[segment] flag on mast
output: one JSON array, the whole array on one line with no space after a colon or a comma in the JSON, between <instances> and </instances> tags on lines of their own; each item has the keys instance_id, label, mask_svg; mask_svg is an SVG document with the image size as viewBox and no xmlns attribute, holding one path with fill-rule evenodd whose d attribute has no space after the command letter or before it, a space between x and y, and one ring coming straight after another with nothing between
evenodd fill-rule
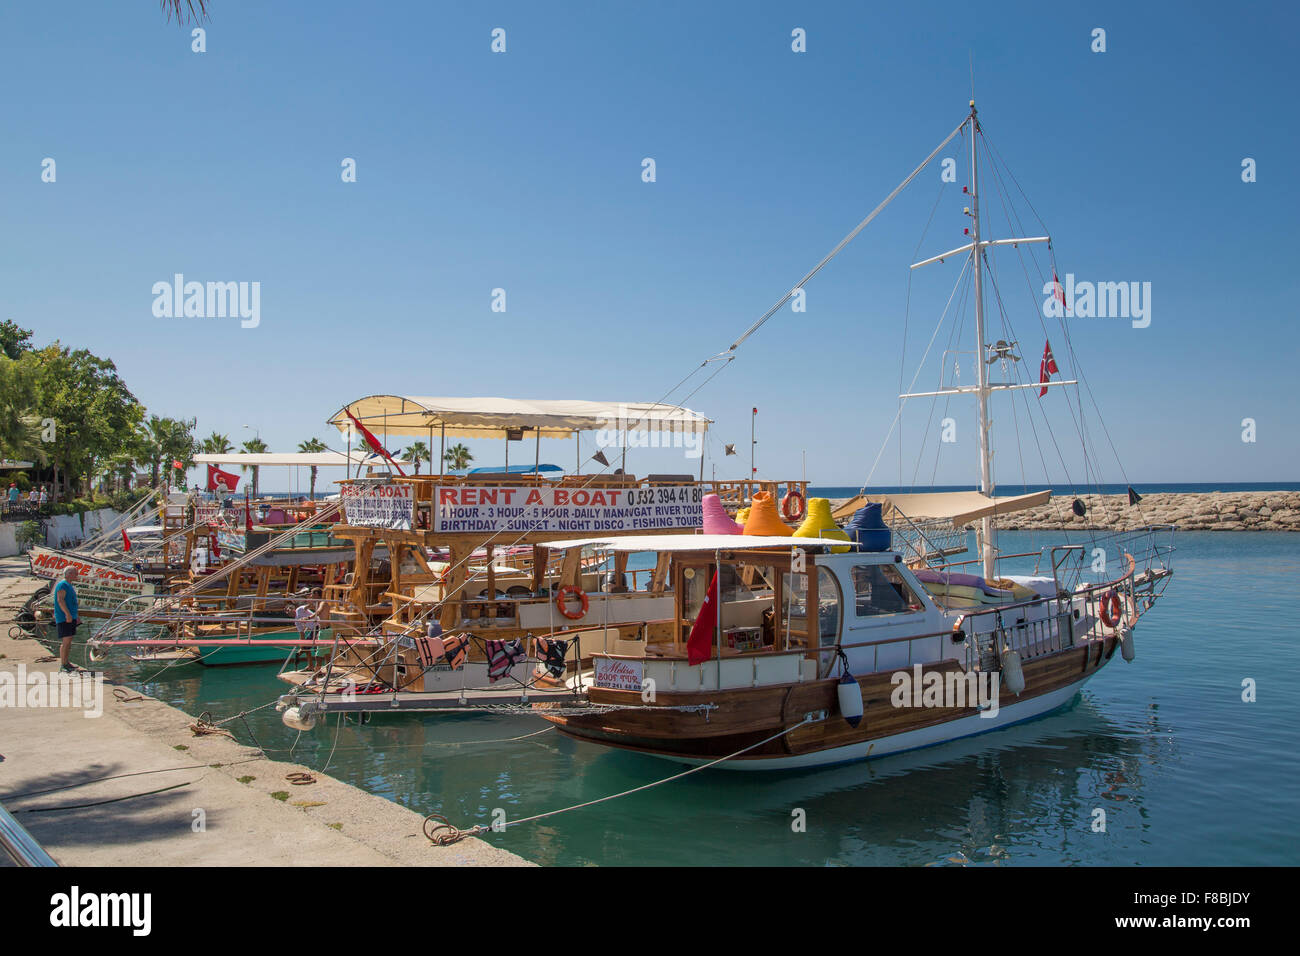
<instances>
[{"instance_id":1,"label":"flag on mast","mask_svg":"<svg viewBox=\"0 0 1300 956\"><path fill-rule=\"evenodd\" d=\"M1050 342L1045 340L1045 347L1042 359L1040 365L1040 384L1042 384L1039 395L1040 398L1044 396L1048 390L1045 383L1049 381L1051 374L1058 374L1059 370L1050 347Z\"/></svg>"},{"instance_id":2,"label":"flag on mast","mask_svg":"<svg viewBox=\"0 0 1300 956\"><path fill-rule=\"evenodd\" d=\"M354 425L361 433L369 446L374 452L380 455L396 468L400 476L406 476L402 469L373 434L353 415L349 409L344 408L345 413Z\"/></svg>"},{"instance_id":3,"label":"flag on mast","mask_svg":"<svg viewBox=\"0 0 1300 956\"><path fill-rule=\"evenodd\" d=\"M692 627L687 643L688 655L688 665L693 666L711 658L717 624L717 603L718 575L716 570L709 585L709 589L698 616Z\"/></svg>"},{"instance_id":4,"label":"flag on mast","mask_svg":"<svg viewBox=\"0 0 1300 956\"><path fill-rule=\"evenodd\" d=\"M1062 285L1054 270L1053 275L1053 294L1055 299L1060 302L1064 310L1069 311Z\"/></svg>"}]
</instances>

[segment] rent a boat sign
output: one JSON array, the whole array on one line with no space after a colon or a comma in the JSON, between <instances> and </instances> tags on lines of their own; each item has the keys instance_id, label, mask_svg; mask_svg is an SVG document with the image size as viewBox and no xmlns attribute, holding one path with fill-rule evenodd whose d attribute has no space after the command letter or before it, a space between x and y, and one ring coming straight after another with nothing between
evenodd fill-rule
<instances>
[{"instance_id":1,"label":"rent a boat sign","mask_svg":"<svg viewBox=\"0 0 1300 956\"><path fill-rule=\"evenodd\" d=\"M442 533L489 533L503 531L559 533L582 532L625 532L641 530L693 529L702 526L702 488L692 485L625 488L500 487L469 485L437 488L432 530Z\"/></svg>"}]
</instances>

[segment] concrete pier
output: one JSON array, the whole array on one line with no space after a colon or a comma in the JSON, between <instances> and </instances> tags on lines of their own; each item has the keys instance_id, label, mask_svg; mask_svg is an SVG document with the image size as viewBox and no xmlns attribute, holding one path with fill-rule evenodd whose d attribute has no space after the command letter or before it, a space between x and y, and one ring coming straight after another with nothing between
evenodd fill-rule
<instances>
[{"instance_id":1,"label":"concrete pier","mask_svg":"<svg viewBox=\"0 0 1300 956\"><path fill-rule=\"evenodd\" d=\"M423 816L304 766L265 759L259 751L224 736L195 736L189 728L195 718L155 699L119 700L105 681L102 716L87 718L81 709L49 707L0 707L0 800L62 866L164 866L245 865L308 868L328 866L511 866L532 864L513 854L471 837L449 847L432 846L422 833ZM0 560L0 672L56 672L58 664L35 662L51 652L34 639L10 639L8 630L23 602L39 585L27 575L25 558ZM294 786L285 776L300 771L313 773L316 783ZM123 697L139 697L133 689L122 687ZM0 867L10 863L0 851ZM287 800L271 796L287 792Z\"/></svg>"}]
</instances>

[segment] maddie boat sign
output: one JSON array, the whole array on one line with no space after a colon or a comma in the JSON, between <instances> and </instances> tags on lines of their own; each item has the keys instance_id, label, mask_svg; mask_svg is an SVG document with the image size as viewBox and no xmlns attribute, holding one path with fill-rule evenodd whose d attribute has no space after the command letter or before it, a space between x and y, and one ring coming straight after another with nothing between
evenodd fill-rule
<instances>
[{"instance_id":1,"label":"maddie boat sign","mask_svg":"<svg viewBox=\"0 0 1300 956\"><path fill-rule=\"evenodd\" d=\"M433 531L442 533L543 532L624 532L640 530L692 529L702 526L702 488L691 485L622 489L550 488L463 486L438 488L433 520Z\"/></svg>"}]
</instances>

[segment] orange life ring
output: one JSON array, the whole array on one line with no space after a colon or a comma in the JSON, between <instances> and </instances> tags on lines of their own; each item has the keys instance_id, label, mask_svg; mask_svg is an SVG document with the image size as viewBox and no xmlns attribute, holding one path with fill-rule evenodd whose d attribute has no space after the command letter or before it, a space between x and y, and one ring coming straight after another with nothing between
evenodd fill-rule
<instances>
[{"instance_id":1,"label":"orange life ring","mask_svg":"<svg viewBox=\"0 0 1300 956\"><path fill-rule=\"evenodd\" d=\"M806 502L803 495L798 491L791 488L781 500L781 513L786 521L800 521L806 513ZM792 508L793 501L798 501L797 511Z\"/></svg>"},{"instance_id":2,"label":"orange life ring","mask_svg":"<svg viewBox=\"0 0 1300 956\"><path fill-rule=\"evenodd\" d=\"M1121 622L1123 616L1123 610L1119 594L1114 590L1110 590L1102 597L1101 614L1102 621L1107 627L1114 628Z\"/></svg>"},{"instance_id":3,"label":"orange life ring","mask_svg":"<svg viewBox=\"0 0 1300 956\"><path fill-rule=\"evenodd\" d=\"M557 591L555 601L557 609L565 617L571 620L577 620L585 616L589 608L589 597L580 587L570 585L562 587ZM569 596L575 596L581 600L581 610L575 613L570 611L565 603Z\"/></svg>"}]
</instances>

